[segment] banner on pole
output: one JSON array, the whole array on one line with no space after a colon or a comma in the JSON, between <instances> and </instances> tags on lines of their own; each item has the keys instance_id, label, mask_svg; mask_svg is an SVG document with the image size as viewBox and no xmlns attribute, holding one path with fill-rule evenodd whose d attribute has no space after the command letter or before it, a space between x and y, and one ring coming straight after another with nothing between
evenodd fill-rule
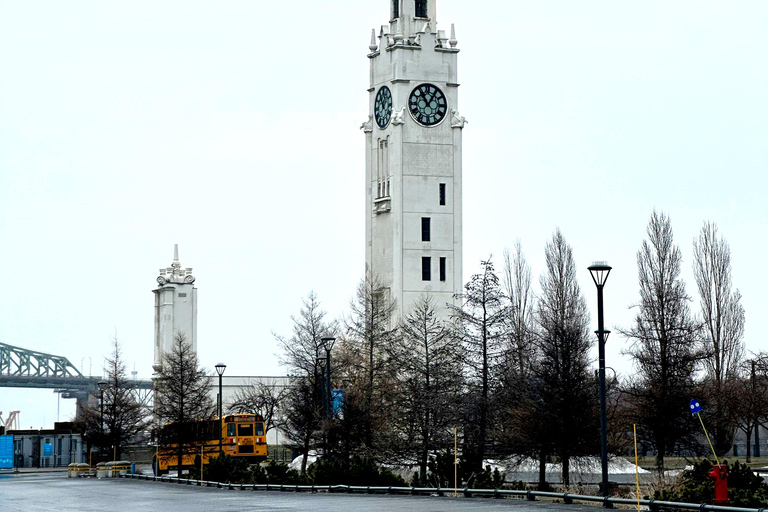
<instances>
[{"instance_id":1,"label":"banner on pole","mask_svg":"<svg viewBox=\"0 0 768 512\"><path fill-rule=\"evenodd\" d=\"M344 390L338 390L334 389L332 392L332 410L334 415L338 415L342 414L343 410L344 402Z\"/></svg>"},{"instance_id":2,"label":"banner on pole","mask_svg":"<svg viewBox=\"0 0 768 512\"><path fill-rule=\"evenodd\" d=\"M0 438L0 469L13 469L13 435L2 435Z\"/></svg>"}]
</instances>

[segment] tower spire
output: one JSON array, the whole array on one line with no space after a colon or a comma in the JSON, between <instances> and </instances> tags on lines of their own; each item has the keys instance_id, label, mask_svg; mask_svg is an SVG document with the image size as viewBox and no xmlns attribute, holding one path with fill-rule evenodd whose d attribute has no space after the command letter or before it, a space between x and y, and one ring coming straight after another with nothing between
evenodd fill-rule
<instances>
[{"instance_id":1,"label":"tower spire","mask_svg":"<svg viewBox=\"0 0 768 512\"><path fill-rule=\"evenodd\" d=\"M395 44L399 44L403 41L412 41L416 38L418 33L423 32L425 27L429 27L429 31L437 34L436 6L437 0L391 0L390 19L390 31L395 34L399 34L403 37L399 40L395 39Z\"/></svg>"},{"instance_id":2,"label":"tower spire","mask_svg":"<svg viewBox=\"0 0 768 512\"><path fill-rule=\"evenodd\" d=\"M178 244L174 244L174 258L171 267L160 269L160 274L156 281L162 286L168 283L185 283L190 284L194 283L195 279L192 274L192 268L181 268L178 252Z\"/></svg>"}]
</instances>

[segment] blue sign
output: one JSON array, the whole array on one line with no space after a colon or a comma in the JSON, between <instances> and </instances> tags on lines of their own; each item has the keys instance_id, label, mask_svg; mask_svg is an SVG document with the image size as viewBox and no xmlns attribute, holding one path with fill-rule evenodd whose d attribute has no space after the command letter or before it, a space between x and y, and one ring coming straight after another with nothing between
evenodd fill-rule
<instances>
[{"instance_id":1,"label":"blue sign","mask_svg":"<svg viewBox=\"0 0 768 512\"><path fill-rule=\"evenodd\" d=\"M53 455L53 447L52 443L44 443L43 448L43 456L48 457Z\"/></svg>"},{"instance_id":2,"label":"blue sign","mask_svg":"<svg viewBox=\"0 0 768 512\"><path fill-rule=\"evenodd\" d=\"M13 469L13 435L4 435L0 437L0 469Z\"/></svg>"},{"instance_id":3,"label":"blue sign","mask_svg":"<svg viewBox=\"0 0 768 512\"><path fill-rule=\"evenodd\" d=\"M700 404L697 399L692 399L690 402L690 409L692 414L696 414L702 411L702 408Z\"/></svg>"},{"instance_id":4,"label":"blue sign","mask_svg":"<svg viewBox=\"0 0 768 512\"><path fill-rule=\"evenodd\" d=\"M344 395L344 390L332 390L332 410L334 415L338 415L342 413L343 409Z\"/></svg>"}]
</instances>

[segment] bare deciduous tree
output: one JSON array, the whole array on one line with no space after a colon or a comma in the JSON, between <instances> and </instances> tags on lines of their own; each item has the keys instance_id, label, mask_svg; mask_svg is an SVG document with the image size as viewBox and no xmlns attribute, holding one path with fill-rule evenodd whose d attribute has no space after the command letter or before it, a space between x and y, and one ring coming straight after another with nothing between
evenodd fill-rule
<instances>
[{"instance_id":1,"label":"bare deciduous tree","mask_svg":"<svg viewBox=\"0 0 768 512\"><path fill-rule=\"evenodd\" d=\"M765 427L768 416L768 354L761 352L742 363L740 377L728 385L736 388L733 396L736 415L738 428L744 432L746 439L746 461L749 463L753 454L750 448L754 438L755 455L760 457L758 428Z\"/></svg>"},{"instance_id":2,"label":"bare deciduous tree","mask_svg":"<svg viewBox=\"0 0 768 512\"><path fill-rule=\"evenodd\" d=\"M503 455L514 453L520 455L539 455L536 450L540 443L535 441L535 433L528 428L531 418L528 413L532 407L531 384L531 370L533 363L537 360L536 329L534 318L534 301L531 270L524 256L521 243L517 240L512 251L504 250L504 267L502 275L503 289L506 299L506 317L508 337L504 348L505 360L501 375L500 389L494 395L492 407L497 418L492 435Z\"/></svg>"},{"instance_id":3,"label":"bare deciduous tree","mask_svg":"<svg viewBox=\"0 0 768 512\"><path fill-rule=\"evenodd\" d=\"M534 304L531 286L531 270L525 258L519 239L515 244L513 255L506 249L504 253L504 269L503 278L504 290L507 296L508 306L507 320L509 324L509 346L507 352L507 368L514 371L521 379L526 379L530 372L531 361L535 356L534 330L533 323L533 308Z\"/></svg>"},{"instance_id":4,"label":"bare deciduous tree","mask_svg":"<svg viewBox=\"0 0 768 512\"><path fill-rule=\"evenodd\" d=\"M321 373L318 363L319 356L326 356L326 345L322 338L326 336L335 336L337 329L335 323L326 321L326 312L322 310L320 303L315 293L311 292L304 301L298 317L291 317L293 322L293 335L289 338L274 334L282 350L281 361L294 380L285 397L286 407L285 411L287 428L287 434L291 440L298 443L302 450L302 459L301 474L305 474L309 451L317 437L321 428L320 408L322 404L321 389Z\"/></svg>"},{"instance_id":5,"label":"bare deciduous tree","mask_svg":"<svg viewBox=\"0 0 768 512\"><path fill-rule=\"evenodd\" d=\"M647 227L648 239L644 241L637 255L640 300L634 326L620 332L632 342L628 353L633 359L637 372L637 384L627 390L635 397L640 428L639 435L647 440L656 448L656 468L662 473L666 454L677 447L695 428L688 417L679 411L686 411L694 385L694 375L704 355L700 340L700 327L691 315L689 304L691 300L680 277L682 257L678 246L674 244L671 222L667 215L654 211Z\"/></svg>"},{"instance_id":6,"label":"bare deciduous tree","mask_svg":"<svg viewBox=\"0 0 768 512\"><path fill-rule=\"evenodd\" d=\"M703 323L703 336L707 357L704 362L708 400L714 404L714 410L708 414L712 427L712 431L716 452L723 454L730 449L736 425L736 412L734 396L730 396L736 387L729 385L737 376L745 352L743 340L745 315L738 290L732 290L732 276L730 247L724 238L718 236L718 230L715 224L707 222L702 228L698 237L694 242L694 274L701 301L701 311Z\"/></svg>"},{"instance_id":7,"label":"bare deciduous tree","mask_svg":"<svg viewBox=\"0 0 768 512\"><path fill-rule=\"evenodd\" d=\"M280 428L284 422L281 408L288 392L288 388L279 383L273 382L260 382L251 383L236 390L234 399L228 409L238 414L256 414L264 418L266 433L275 428Z\"/></svg>"},{"instance_id":8,"label":"bare deciduous tree","mask_svg":"<svg viewBox=\"0 0 768 512\"><path fill-rule=\"evenodd\" d=\"M744 345L743 340L745 316L744 309L740 302L741 296L738 290L732 290L732 276L730 246L722 237L718 237L718 230L715 224L705 223L698 237L694 242L694 274L701 301L704 331L704 339L709 355L704 362L708 376L719 383L737 374L744 356Z\"/></svg>"}]
</instances>

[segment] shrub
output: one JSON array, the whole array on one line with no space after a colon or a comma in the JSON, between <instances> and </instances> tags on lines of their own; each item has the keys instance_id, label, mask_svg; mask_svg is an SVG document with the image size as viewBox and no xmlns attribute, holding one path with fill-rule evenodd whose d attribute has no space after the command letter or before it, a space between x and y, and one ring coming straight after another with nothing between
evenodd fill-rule
<instances>
[{"instance_id":1,"label":"shrub","mask_svg":"<svg viewBox=\"0 0 768 512\"><path fill-rule=\"evenodd\" d=\"M251 466L250 471L250 482L258 484L291 485L301 485L307 482L296 470L290 468L285 464L281 464L272 460L268 466L264 467L260 465Z\"/></svg>"},{"instance_id":2,"label":"shrub","mask_svg":"<svg viewBox=\"0 0 768 512\"><path fill-rule=\"evenodd\" d=\"M708 475L713 465L711 461L704 459L694 464L693 468L683 472L674 488L664 488L655 490L653 498L657 500L693 503L711 503L714 498L714 484ZM761 477L754 474L748 466L737 461L731 466L725 460L724 463L728 469L727 481L728 485L728 494L731 506L756 508L763 507L768 503L768 486L763 481Z\"/></svg>"},{"instance_id":3,"label":"shrub","mask_svg":"<svg viewBox=\"0 0 768 512\"><path fill-rule=\"evenodd\" d=\"M424 484L433 487L450 488L455 485L454 478L454 455L449 450L442 453L438 453L434 456L430 457L427 466L429 471L428 476L428 481Z\"/></svg>"},{"instance_id":4,"label":"shrub","mask_svg":"<svg viewBox=\"0 0 768 512\"><path fill-rule=\"evenodd\" d=\"M414 472L410 483L412 487L452 488L454 485L454 456L451 452L447 451L442 453L438 453L428 458L426 479L421 479L419 475L419 471Z\"/></svg>"},{"instance_id":5,"label":"shrub","mask_svg":"<svg viewBox=\"0 0 768 512\"><path fill-rule=\"evenodd\" d=\"M479 473L474 474L468 481L467 486L476 489L500 489L504 484L505 474L496 469L492 471L490 466L486 466L484 470Z\"/></svg>"},{"instance_id":6,"label":"shrub","mask_svg":"<svg viewBox=\"0 0 768 512\"><path fill-rule=\"evenodd\" d=\"M202 478L208 481L223 483L248 483L250 480L250 474L247 461L224 454L221 457L211 458L208 464L204 466ZM189 479L201 480L199 463L189 470Z\"/></svg>"},{"instance_id":7,"label":"shrub","mask_svg":"<svg viewBox=\"0 0 768 512\"><path fill-rule=\"evenodd\" d=\"M354 456L349 459L331 456L331 457L319 459L309 467L307 473L313 484L318 485L331 485L344 484L354 486L373 486L386 487L390 486L397 487L406 485L405 481L400 477L394 474L388 469L380 467L370 459Z\"/></svg>"}]
</instances>

